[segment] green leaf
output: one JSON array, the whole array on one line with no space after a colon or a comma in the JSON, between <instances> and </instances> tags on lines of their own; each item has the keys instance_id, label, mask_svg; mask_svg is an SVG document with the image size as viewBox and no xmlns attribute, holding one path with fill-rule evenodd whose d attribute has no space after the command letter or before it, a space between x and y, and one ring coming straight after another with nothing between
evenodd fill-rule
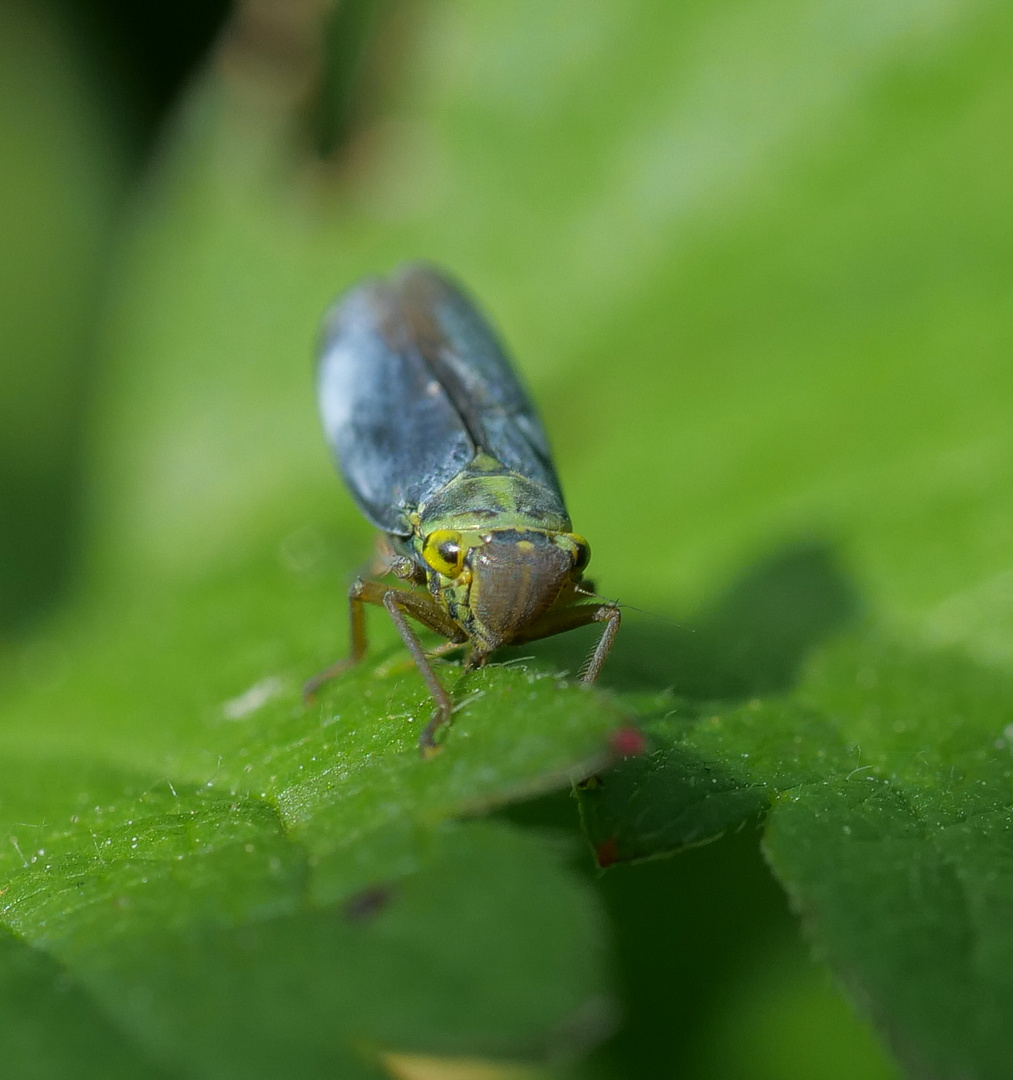
<instances>
[{"instance_id":1,"label":"green leaf","mask_svg":"<svg viewBox=\"0 0 1013 1080\"><path fill-rule=\"evenodd\" d=\"M124 1036L65 969L41 951L31 948L4 931L0 936L0 1048L7 1076L75 1080L99 1076L128 1080L164 1080L165 1075Z\"/></svg>"},{"instance_id":2,"label":"green leaf","mask_svg":"<svg viewBox=\"0 0 1013 1080\"><path fill-rule=\"evenodd\" d=\"M414 874L390 880L336 905L306 904L312 867L299 845L267 830L263 806L215 805L180 792L158 808L150 797L132 808L134 837L96 834L100 863L48 851L46 867L13 876L11 908L19 930L65 960L104 1009L158 1060L184 1074L276 1076L287 1068L301 1075L374 1075L370 1061L384 1048L457 1056L493 1056L534 1060L581 1046L611 1024L611 1007L598 973L598 915L584 888L559 867L559 856L512 828L477 824L443 831L431 841L424 866Z\"/></svg>"},{"instance_id":3,"label":"green leaf","mask_svg":"<svg viewBox=\"0 0 1013 1080\"><path fill-rule=\"evenodd\" d=\"M74 610L3 659L3 902L22 943L46 951L143 1058L184 1076L277 1070L280 1045L312 1072L369 1073L385 1047L356 1044L333 1012L396 1051L542 1058L587 1045L605 1022L593 900L544 838L459 819L597 772L580 798L601 862L650 857L698 844L766 809L766 851L817 947L914 1076L1000 1077L1009 1058L1008 685L1010 666L1009 186L1010 26L1001 4L859 4L832 10L805 0L616 7L529 0L514 6L435 5L419 24L381 20L371 80L397 70L325 165L295 153L293 111L238 63L201 80L167 139L121 257L88 469L89 566ZM343 588L368 551L368 532L335 480L315 422L309 361L319 316L334 292L361 275L420 255L448 264L492 311L545 413L576 527L591 538L599 587L678 622L628 615L605 674L615 695L588 693L546 671L575 670L586 642L551 641L529 662L467 676L440 665L462 706L442 757L422 765L413 744L431 705L381 616L366 664L304 710L300 683L345 650ZM658 996L686 969L667 917L656 912L642 953L666 958ZM649 750L600 773L608 734L637 711ZM730 1026L683 1007L654 1033L658 1044ZM800 1010L776 1052L760 1037L762 1065L785 1060L814 1027ZM385 967L393 956L441 974L431 999ZM390 1015L325 973L348 968L363 985L392 994ZM727 984L767 987L747 946ZM713 898L713 921L750 912ZM627 998L653 1013L628 971ZM647 1051L629 1058L661 1075ZM828 1034L825 1055L847 1058Z\"/></svg>"},{"instance_id":4,"label":"green leaf","mask_svg":"<svg viewBox=\"0 0 1013 1080\"><path fill-rule=\"evenodd\" d=\"M916 651L862 633L821 654L791 699L756 700L739 707L670 704L669 713L644 723L653 750L582 791L585 819L602 863L670 852L716 835L762 807L768 807L765 850L818 948L884 1029L899 1057L917 1074L1001 1077L1013 1052L1008 1021L1013 1005L1011 906L1013 863L1009 856L1013 767L1006 730L1013 716L1010 681L954 652Z\"/></svg>"},{"instance_id":5,"label":"green leaf","mask_svg":"<svg viewBox=\"0 0 1013 1080\"><path fill-rule=\"evenodd\" d=\"M327 593L303 590L278 560L240 573L230 592L221 582L174 597L173 618L160 611L157 634L138 634L133 620L154 615L151 608L105 625L97 617L59 646L76 660L57 683L29 691L8 711L22 727L7 730L2 777L4 920L22 939L58 959L101 1005L105 1016L167 1069L217 1076L277 1076L286 1060L303 1075L370 1075L381 1050L539 1061L581 1048L611 1029L613 1008L602 974L600 917L587 887L562 864L568 853L506 825L454 824L459 819L575 780L607 761L607 736L622 719L606 698L523 666L494 666L467 678L442 754L424 762L416 738L433 709L426 689L403 649L377 648L364 666L328 686L312 708L302 706L299 687L315 649L298 645L313 619L324 639L333 616ZM257 615L300 629L287 654L266 648ZM194 666L203 657L203 680L171 686L171 673ZM245 635L226 635L211 611L241 622Z\"/></svg>"}]
</instances>

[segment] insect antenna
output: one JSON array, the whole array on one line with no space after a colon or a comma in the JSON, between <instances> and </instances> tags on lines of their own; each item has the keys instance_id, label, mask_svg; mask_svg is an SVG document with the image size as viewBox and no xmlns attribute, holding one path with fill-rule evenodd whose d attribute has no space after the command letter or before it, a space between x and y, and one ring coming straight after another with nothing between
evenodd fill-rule
<instances>
[{"instance_id":1,"label":"insect antenna","mask_svg":"<svg viewBox=\"0 0 1013 1080\"><path fill-rule=\"evenodd\" d=\"M676 627L686 628L688 624L651 610L638 607L622 601L605 597L598 593L581 587L579 583L574 589L579 595L598 600L606 604L617 607L625 611L630 611L645 615L651 618L660 620Z\"/></svg>"}]
</instances>

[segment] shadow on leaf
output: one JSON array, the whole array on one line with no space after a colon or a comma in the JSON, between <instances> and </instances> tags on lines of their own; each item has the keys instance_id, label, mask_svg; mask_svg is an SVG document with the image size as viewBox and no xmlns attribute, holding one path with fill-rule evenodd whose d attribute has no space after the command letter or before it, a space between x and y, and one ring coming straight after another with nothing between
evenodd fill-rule
<instances>
[{"instance_id":1,"label":"shadow on leaf","mask_svg":"<svg viewBox=\"0 0 1013 1080\"><path fill-rule=\"evenodd\" d=\"M600 678L601 686L623 692L673 689L679 697L694 700L731 700L786 691L793 685L807 653L831 635L853 622L859 613L858 595L838 564L833 548L824 542L791 543L747 570L692 621L677 624L651 614L628 613ZM526 646L525 651L567 670L577 672L586 655L589 635L567 634Z\"/></svg>"}]
</instances>

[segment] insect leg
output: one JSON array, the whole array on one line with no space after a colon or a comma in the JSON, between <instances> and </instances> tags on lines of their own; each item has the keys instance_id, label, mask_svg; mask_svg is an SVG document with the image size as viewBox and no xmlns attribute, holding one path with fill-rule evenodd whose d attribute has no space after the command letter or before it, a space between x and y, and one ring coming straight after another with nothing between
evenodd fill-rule
<instances>
[{"instance_id":1,"label":"insect leg","mask_svg":"<svg viewBox=\"0 0 1013 1080\"><path fill-rule=\"evenodd\" d=\"M416 633L408 624L407 615L411 615L440 634L440 627L432 625L437 619L425 618L435 616L446 618L442 609L437 607L429 596L391 589L383 599L383 605L411 655L436 704L436 711L422 732L419 742L419 750L424 758L436 751L436 743L434 737L436 730L446 724L454 707L447 692L440 684Z\"/></svg>"},{"instance_id":2,"label":"insect leg","mask_svg":"<svg viewBox=\"0 0 1013 1080\"><path fill-rule=\"evenodd\" d=\"M466 643L466 641L454 640L449 640L434 647L426 652L427 658L430 659L440 658L462 648Z\"/></svg>"},{"instance_id":3,"label":"insect leg","mask_svg":"<svg viewBox=\"0 0 1013 1080\"><path fill-rule=\"evenodd\" d=\"M549 611L538 620L522 635L514 640L518 644L547 637L596 622L605 622L605 627L594 650L582 668L582 682L593 683L597 678L613 644L621 622L621 612L618 606L611 604L595 605L579 604Z\"/></svg>"},{"instance_id":4,"label":"insect leg","mask_svg":"<svg viewBox=\"0 0 1013 1080\"><path fill-rule=\"evenodd\" d=\"M384 607L418 668L437 706L436 712L422 733L418 744L424 757L436 751L435 732L449 720L452 710L452 700L437 679L419 639L407 622L408 615L427 627L449 639L451 645L458 646L467 642L467 636L434 599L427 594L388 586L380 582L357 579L349 590L350 635L351 645L349 657L332 665L306 683L303 697L309 703L321 685L362 660L367 650L364 604L369 603Z\"/></svg>"},{"instance_id":5,"label":"insect leg","mask_svg":"<svg viewBox=\"0 0 1013 1080\"><path fill-rule=\"evenodd\" d=\"M605 627L595 649L584 667L583 682L588 683L595 682L612 647L621 623L621 613L618 606L603 605L594 612L593 620L599 622L605 622Z\"/></svg>"},{"instance_id":6,"label":"insect leg","mask_svg":"<svg viewBox=\"0 0 1013 1080\"><path fill-rule=\"evenodd\" d=\"M438 749L435 740L436 732L451 719L452 699L439 682L417 636L407 622L406 615L410 615L431 629L449 638L452 644L459 645L467 639L461 629L431 597L425 594L389 589L383 597L382 602L415 662L437 706L436 711L420 736L419 749L424 758L430 756Z\"/></svg>"},{"instance_id":7,"label":"insect leg","mask_svg":"<svg viewBox=\"0 0 1013 1080\"><path fill-rule=\"evenodd\" d=\"M308 705L312 703L316 693L322 685L341 674L362 660L366 653L367 643L363 602L363 595L366 584L358 577L350 587L348 592L350 627L350 655L346 658L335 662L304 683L303 692L304 703Z\"/></svg>"},{"instance_id":8,"label":"insect leg","mask_svg":"<svg viewBox=\"0 0 1013 1080\"><path fill-rule=\"evenodd\" d=\"M386 677L396 672L410 669L413 663L410 658L406 660L392 657L389 661L378 666L375 670L378 677ZM464 647L467 642L453 641L446 641L430 649L425 650L426 658L431 660L445 656Z\"/></svg>"}]
</instances>

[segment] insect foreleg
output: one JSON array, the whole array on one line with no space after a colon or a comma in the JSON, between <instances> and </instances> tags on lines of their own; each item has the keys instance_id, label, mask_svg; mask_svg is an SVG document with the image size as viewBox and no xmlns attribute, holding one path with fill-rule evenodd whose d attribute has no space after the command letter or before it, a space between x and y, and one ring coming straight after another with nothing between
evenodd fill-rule
<instances>
[{"instance_id":1,"label":"insect foreleg","mask_svg":"<svg viewBox=\"0 0 1013 1080\"><path fill-rule=\"evenodd\" d=\"M594 651L582 667L581 679L588 684L596 680L611 649L621 621L621 613L619 607L613 604L604 604L597 606L586 604L552 609L534 623L524 634L515 639L517 644L551 636L597 622L602 622L606 624Z\"/></svg>"},{"instance_id":2,"label":"insect foreleg","mask_svg":"<svg viewBox=\"0 0 1013 1080\"><path fill-rule=\"evenodd\" d=\"M405 645L411 654L437 706L437 710L420 736L419 748L424 757L436 751L435 733L450 720L453 705L449 695L439 682L416 634L407 623L406 615L410 615L424 625L448 638L452 643L461 644L467 639L462 630L429 595L388 588L380 601L388 612ZM367 583L381 589L379 583Z\"/></svg>"},{"instance_id":3,"label":"insect foreleg","mask_svg":"<svg viewBox=\"0 0 1013 1080\"><path fill-rule=\"evenodd\" d=\"M621 623L621 613L618 606L608 605L603 605L594 612L593 621L604 622L605 626L597 645L584 667L582 680L587 683L595 682L612 647Z\"/></svg>"},{"instance_id":4,"label":"insect foreleg","mask_svg":"<svg viewBox=\"0 0 1013 1080\"><path fill-rule=\"evenodd\" d=\"M385 607L424 677L434 697L438 699L426 671L433 675L427 663L424 670L425 657L417 638L404 621L403 610L428 627L459 645L466 640L459 626L426 594L409 592L374 581L367 581L357 578L348 591L350 652L347 658L336 662L312 678L304 686L303 694L305 703L310 704L320 686L341 674L361 661L367 653L367 639L364 604L369 603ZM394 609L390 607L389 596L393 597Z\"/></svg>"}]
</instances>

